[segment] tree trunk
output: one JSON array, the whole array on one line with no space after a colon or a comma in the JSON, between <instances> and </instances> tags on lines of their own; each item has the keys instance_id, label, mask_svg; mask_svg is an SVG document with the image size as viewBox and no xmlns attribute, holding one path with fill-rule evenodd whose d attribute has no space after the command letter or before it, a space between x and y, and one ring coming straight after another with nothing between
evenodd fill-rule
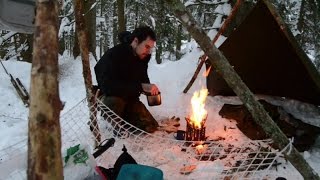
<instances>
[{"instance_id":1,"label":"tree trunk","mask_svg":"<svg viewBox=\"0 0 320 180\"><path fill-rule=\"evenodd\" d=\"M85 16L86 26L86 31L88 39L88 43L89 53L90 51L96 60L97 60L96 49L96 6L92 7L96 1L94 0L85 0L87 1L83 1L84 5L84 10Z\"/></svg>"},{"instance_id":2,"label":"tree trunk","mask_svg":"<svg viewBox=\"0 0 320 180\"><path fill-rule=\"evenodd\" d=\"M104 1L106 0L100 0L100 15L102 18L104 10L106 2Z\"/></svg>"},{"instance_id":3,"label":"tree trunk","mask_svg":"<svg viewBox=\"0 0 320 180\"><path fill-rule=\"evenodd\" d=\"M158 43L156 51L156 58L155 56L157 64L161 64L162 62L162 52L163 50L161 42L160 43L158 42L162 40L157 40ZM156 37L158 38L161 36Z\"/></svg>"},{"instance_id":4,"label":"tree trunk","mask_svg":"<svg viewBox=\"0 0 320 180\"><path fill-rule=\"evenodd\" d=\"M58 52L59 54L63 54L63 53L66 49L66 38L65 34L66 34L64 31L61 38L59 38L59 48Z\"/></svg>"},{"instance_id":5,"label":"tree trunk","mask_svg":"<svg viewBox=\"0 0 320 180\"><path fill-rule=\"evenodd\" d=\"M211 43L209 38L204 31L196 22L194 19L186 9L184 5L178 0L166 0L166 2L173 10L176 17L180 19L182 24L186 27L188 31L193 37L197 42L208 57L214 67L220 72L222 76L244 104L248 110L252 115L256 123L263 128L263 129L274 141L277 146L281 149L285 148L289 143L289 141L279 128L273 121L268 114L264 109L262 105L256 101L254 96L247 86L243 82L239 76L232 67L229 63L225 56L213 45ZM299 153L294 146L290 154L284 154L287 158L295 167L301 174L304 178L309 180L314 179L319 179L319 176L313 170L305 160Z\"/></svg>"},{"instance_id":6,"label":"tree trunk","mask_svg":"<svg viewBox=\"0 0 320 180\"><path fill-rule=\"evenodd\" d=\"M303 32L304 29L305 31L305 18L306 4L306 0L301 0L301 3L299 15L297 25L297 30L301 33L297 35L296 38L297 39L299 43L302 47L304 49L305 42L305 38Z\"/></svg>"},{"instance_id":7,"label":"tree trunk","mask_svg":"<svg viewBox=\"0 0 320 180\"><path fill-rule=\"evenodd\" d=\"M314 35L313 40L315 54L314 52L315 59L314 62L317 69L320 73L320 1L318 0L318 2L314 0L308 0L310 1L309 4L311 5L312 13L311 11L313 22Z\"/></svg>"},{"instance_id":8,"label":"tree trunk","mask_svg":"<svg viewBox=\"0 0 320 180\"><path fill-rule=\"evenodd\" d=\"M157 31L157 42L156 55L155 57L157 64L161 64L162 63L162 59L163 45L163 40L162 33L159 27L161 23L160 22L162 21L156 21L157 25L158 26L156 26L158 30Z\"/></svg>"},{"instance_id":9,"label":"tree trunk","mask_svg":"<svg viewBox=\"0 0 320 180\"><path fill-rule=\"evenodd\" d=\"M103 52L106 52L109 48L110 46L111 48L111 40L109 34L110 30L111 32L111 27L107 25L105 25L104 28L104 32L102 34L104 38L103 44L104 44L103 48ZM107 14L105 14L104 18L106 23L107 22L109 21L109 18Z\"/></svg>"},{"instance_id":10,"label":"tree trunk","mask_svg":"<svg viewBox=\"0 0 320 180\"><path fill-rule=\"evenodd\" d=\"M318 0L317 1L317 5L316 9L317 15L317 23L316 25L318 29L316 36L316 43L317 41L315 48L315 59L318 69L319 73L320 71L320 29L319 31L320 25L320 1Z\"/></svg>"},{"instance_id":11,"label":"tree trunk","mask_svg":"<svg viewBox=\"0 0 320 180\"><path fill-rule=\"evenodd\" d=\"M77 30L76 29L77 29L76 27L74 37L73 50L72 49L73 56L75 59L80 55L80 51L79 42L77 34L78 34Z\"/></svg>"},{"instance_id":12,"label":"tree trunk","mask_svg":"<svg viewBox=\"0 0 320 180\"><path fill-rule=\"evenodd\" d=\"M69 37L68 43L69 42L67 46L69 46L66 48L70 51L69 52L70 57L72 53L73 56L73 49L75 46L74 47L75 41L74 43L75 39L75 30L72 28L71 27L70 34L68 37Z\"/></svg>"},{"instance_id":13,"label":"tree trunk","mask_svg":"<svg viewBox=\"0 0 320 180\"><path fill-rule=\"evenodd\" d=\"M164 44L164 33L163 33L165 29L165 13L164 9L165 9L164 1L162 0L160 0L160 4L158 8L155 11L155 15L157 20L156 23L156 29L157 41L156 58L155 56L157 64L161 64L162 62L162 53L163 53L165 49Z\"/></svg>"},{"instance_id":14,"label":"tree trunk","mask_svg":"<svg viewBox=\"0 0 320 180\"><path fill-rule=\"evenodd\" d=\"M104 45L104 37L105 37L102 32L104 31L103 26L103 22L100 23L101 29L101 35L99 41L99 47L100 45L99 49L100 47L99 54L99 58L101 58L104 53L104 47L103 49Z\"/></svg>"},{"instance_id":15,"label":"tree trunk","mask_svg":"<svg viewBox=\"0 0 320 180\"><path fill-rule=\"evenodd\" d=\"M18 50L20 42L19 43L20 36L19 38L20 34L18 34L20 33L16 34L13 36L15 51L15 53L18 54ZM0 57L2 58L1 54Z\"/></svg>"},{"instance_id":16,"label":"tree trunk","mask_svg":"<svg viewBox=\"0 0 320 180\"><path fill-rule=\"evenodd\" d=\"M135 17L134 28L137 28L139 23L140 23L139 20L139 12L140 8L139 7L139 3L135 3Z\"/></svg>"},{"instance_id":17,"label":"tree trunk","mask_svg":"<svg viewBox=\"0 0 320 180\"><path fill-rule=\"evenodd\" d=\"M53 0L42 1L37 0L36 5L36 9L37 13L35 22L34 47L32 68L31 75L31 100L29 116L28 145L28 166L27 173L28 179L37 179L41 180L56 179L63 179L63 173L61 153L61 134L59 118L62 105L59 96L59 88L57 79L58 75L58 6L57 1Z\"/></svg>"},{"instance_id":18,"label":"tree trunk","mask_svg":"<svg viewBox=\"0 0 320 180\"><path fill-rule=\"evenodd\" d=\"M113 37L112 35L113 39L113 44L114 46L118 43L118 39L117 37L118 33L117 22L118 24L117 20L116 15L117 17L117 6L115 1L113 4L114 5L113 10L113 26L112 24L113 28Z\"/></svg>"},{"instance_id":19,"label":"tree trunk","mask_svg":"<svg viewBox=\"0 0 320 180\"><path fill-rule=\"evenodd\" d=\"M175 42L176 46L175 55L177 60L179 60L180 59L182 55L181 50L182 42L181 44L182 38L182 26L180 23L177 28L176 43Z\"/></svg>"},{"instance_id":20,"label":"tree trunk","mask_svg":"<svg viewBox=\"0 0 320 180\"><path fill-rule=\"evenodd\" d=\"M91 120L90 124L93 129L93 134L96 140L96 143L99 143L101 139L100 138L99 127L98 129L96 114L93 112L96 112L95 109L90 108L94 106L94 96L92 92L92 79L90 67L89 56L88 37L86 31L86 29L85 18L83 17L84 5L82 0L75 0L75 16L77 32L77 37L78 37L81 55L83 68L83 75L85 84L87 101L88 101L88 106L91 113L90 120Z\"/></svg>"},{"instance_id":21,"label":"tree trunk","mask_svg":"<svg viewBox=\"0 0 320 180\"><path fill-rule=\"evenodd\" d=\"M88 27L85 31L87 34L88 39L87 40L89 53L90 51L96 60L97 60L96 51L96 7L91 8L95 1L91 0L86 0L88 1L84 1L83 8L84 19L86 20L87 26ZM79 42L78 36L76 35L75 35L74 40L75 38L73 50L73 54L74 58L75 58L80 55ZM77 29L76 27L75 32L76 33L74 34L78 34Z\"/></svg>"},{"instance_id":22,"label":"tree trunk","mask_svg":"<svg viewBox=\"0 0 320 180\"><path fill-rule=\"evenodd\" d=\"M117 8L118 12L117 10L118 16L118 32L121 32L126 30L125 14L124 13L125 5L124 0L117 0Z\"/></svg>"}]
</instances>

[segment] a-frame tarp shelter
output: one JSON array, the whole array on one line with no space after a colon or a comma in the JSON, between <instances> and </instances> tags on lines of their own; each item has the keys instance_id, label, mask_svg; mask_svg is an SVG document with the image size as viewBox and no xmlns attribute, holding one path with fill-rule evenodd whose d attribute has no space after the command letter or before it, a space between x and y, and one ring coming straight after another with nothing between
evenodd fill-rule
<instances>
[{"instance_id":1,"label":"a-frame tarp shelter","mask_svg":"<svg viewBox=\"0 0 320 180\"><path fill-rule=\"evenodd\" d=\"M320 105L320 76L315 67L310 60L297 43L290 31L289 32L280 17L275 11L271 4L260 0L244 20L219 48L251 91L255 94L261 94L291 98L305 102ZM213 69L207 77L207 85L210 95L223 95L227 96L231 95L235 95L221 76Z\"/></svg>"}]
</instances>

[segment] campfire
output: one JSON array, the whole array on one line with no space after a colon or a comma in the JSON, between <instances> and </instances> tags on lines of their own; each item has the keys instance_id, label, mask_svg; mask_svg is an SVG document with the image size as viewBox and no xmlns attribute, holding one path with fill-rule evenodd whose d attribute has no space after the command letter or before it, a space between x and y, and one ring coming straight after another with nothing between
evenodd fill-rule
<instances>
[{"instance_id":1,"label":"campfire","mask_svg":"<svg viewBox=\"0 0 320 180\"><path fill-rule=\"evenodd\" d=\"M206 139L205 132L206 129L205 124L207 117L208 113L205 109L205 101L208 94L208 90L207 89L203 89L195 92L191 100L192 110L192 112L190 116L185 118L187 122L186 129L186 135L185 133L186 140L191 141L202 141Z\"/></svg>"}]
</instances>

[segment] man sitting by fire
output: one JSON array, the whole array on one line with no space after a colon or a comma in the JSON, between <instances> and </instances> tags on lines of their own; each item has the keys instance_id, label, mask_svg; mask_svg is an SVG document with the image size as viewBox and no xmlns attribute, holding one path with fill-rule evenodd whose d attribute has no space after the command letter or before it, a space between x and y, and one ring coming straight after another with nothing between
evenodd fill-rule
<instances>
[{"instance_id":1,"label":"man sitting by fire","mask_svg":"<svg viewBox=\"0 0 320 180\"><path fill-rule=\"evenodd\" d=\"M151 133L157 130L159 126L158 123L145 106L139 99L140 94L144 92L153 95L159 94L159 89L155 84L151 84L147 73L148 63L151 57L151 52L155 44L156 38L155 32L151 28L144 26L135 29L131 34L127 32L122 34L125 37L118 37L123 42L110 49L103 55L94 68L96 75L99 88L102 90L103 95L102 102L122 118L131 124L147 132Z\"/></svg>"}]
</instances>

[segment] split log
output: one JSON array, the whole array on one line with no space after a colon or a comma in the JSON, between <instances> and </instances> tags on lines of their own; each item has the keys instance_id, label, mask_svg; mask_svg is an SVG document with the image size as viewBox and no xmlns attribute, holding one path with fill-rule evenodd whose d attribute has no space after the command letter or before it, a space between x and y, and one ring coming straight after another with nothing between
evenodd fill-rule
<instances>
[{"instance_id":1,"label":"split log","mask_svg":"<svg viewBox=\"0 0 320 180\"><path fill-rule=\"evenodd\" d=\"M268 114L264 109L262 105L256 101L254 95L250 90L243 82L239 76L236 72L232 67L226 58L216 47L212 45L209 38L203 29L197 24L195 20L192 16L187 10L185 6L178 0L167 0L165 1L168 5L173 11L175 15L181 22L186 28L209 58L210 61L214 67L221 75L225 79L227 83L233 90L244 104L249 111L252 115L256 123L260 125L263 129L273 140L278 147L282 149L286 147L290 143L288 139L274 122ZM290 154L285 154L287 158L295 167L301 174L305 179L320 179L318 175L310 166L306 161L299 153L297 149L293 147ZM262 1L267 4L271 9L271 4L264 0Z\"/></svg>"},{"instance_id":2,"label":"split log","mask_svg":"<svg viewBox=\"0 0 320 180\"><path fill-rule=\"evenodd\" d=\"M306 123L298 119L294 118L291 114L286 112L282 107L273 105L269 103L264 100L258 100L264 107L274 121L280 128L287 137L294 137L294 146L301 152L308 150L314 143L317 137L320 133L320 128ZM224 104L220 111L219 110L219 115L224 118L236 120L237 122L237 127L249 138L253 140L261 140L269 138L269 137L257 123L253 119L251 115L244 105L240 105Z\"/></svg>"}]
</instances>

